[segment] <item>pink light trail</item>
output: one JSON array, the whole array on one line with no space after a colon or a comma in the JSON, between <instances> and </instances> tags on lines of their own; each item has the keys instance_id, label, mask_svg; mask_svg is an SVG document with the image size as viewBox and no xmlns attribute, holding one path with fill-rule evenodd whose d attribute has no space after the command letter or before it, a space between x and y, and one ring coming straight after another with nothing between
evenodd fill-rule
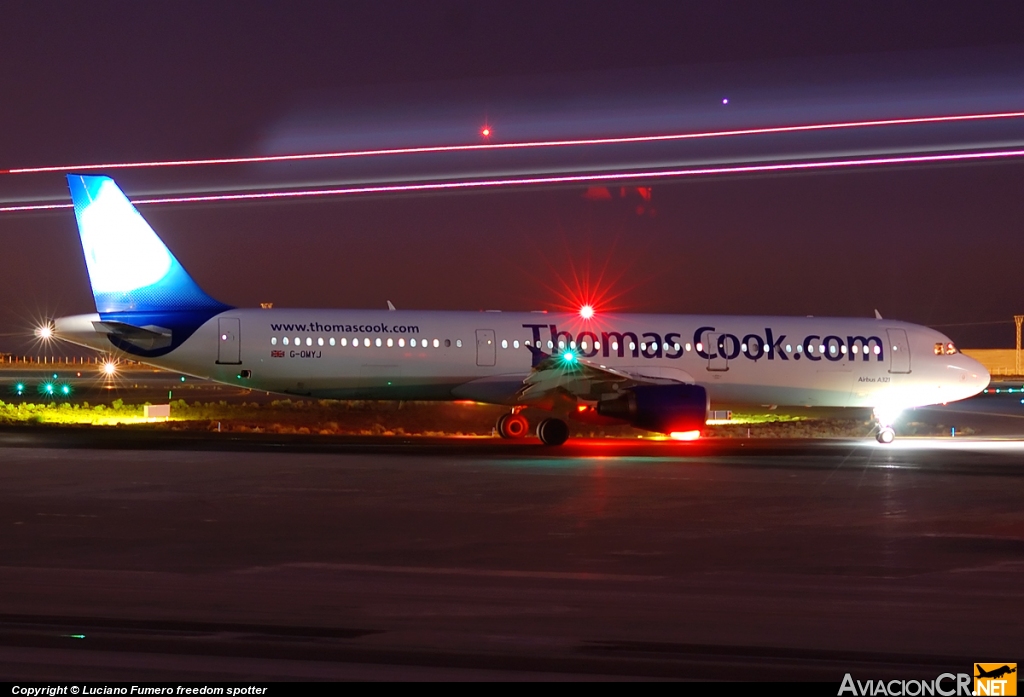
<instances>
[{"instance_id":1,"label":"pink light trail","mask_svg":"<svg viewBox=\"0 0 1024 697\"><path fill-rule=\"evenodd\" d=\"M696 176L804 171L886 165L979 161L1010 158L1024 156L1024 149L1012 150L909 156L879 157L874 158L699 168L678 170L641 171L578 175L566 175L538 177L384 185L327 189L236 193L137 199L132 202L139 205L242 201L253 200L288 199L365 194L423 192L494 188L516 186L617 181L636 179L663 179ZM73 208L71 203L57 204L34 204L0 207L0 213L30 212Z\"/></svg>"},{"instance_id":2,"label":"pink light trail","mask_svg":"<svg viewBox=\"0 0 1024 697\"><path fill-rule=\"evenodd\" d=\"M69 165L0 169L0 174L19 174L190 166L265 163L395 155L580 146L661 142L752 135L759 135L860 128L1021 118L1024 112L996 112L990 113L856 121L687 133L665 134L660 135L536 141L394 148L283 155L113 163Z\"/></svg>"}]
</instances>

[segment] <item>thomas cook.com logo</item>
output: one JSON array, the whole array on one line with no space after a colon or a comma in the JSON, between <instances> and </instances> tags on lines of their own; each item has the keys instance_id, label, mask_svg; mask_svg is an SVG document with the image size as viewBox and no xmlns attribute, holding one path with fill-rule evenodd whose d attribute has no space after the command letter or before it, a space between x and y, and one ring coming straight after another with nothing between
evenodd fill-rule
<instances>
[{"instance_id":1,"label":"thomas cook.com logo","mask_svg":"<svg viewBox=\"0 0 1024 697\"><path fill-rule=\"evenodd\" d=\"M973 676L966 673L943 673L931 680L857 680L849 673L845 674L837 696L870 697L884 696L891 697L1013 697L1017 695L1017 663L975 663Z\"/></svg>"}]
</instances>

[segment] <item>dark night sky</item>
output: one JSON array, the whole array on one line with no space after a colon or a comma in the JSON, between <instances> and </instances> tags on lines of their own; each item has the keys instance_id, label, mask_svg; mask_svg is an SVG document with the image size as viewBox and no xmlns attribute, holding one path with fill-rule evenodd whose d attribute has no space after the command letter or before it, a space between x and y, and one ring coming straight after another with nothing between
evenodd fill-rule
<instances>
[{"instance_id":1,"label":"dark night sky","mask_svg":"<svg viewBox=\"0 0 1024 697\"><path fill-rule=\"evenodd\" d=\"M571 269L608 267L619 309L635 311L869 315L876 306L884 315L943 327L964 345L1011 345L1013 313L1024 312L1020 266L1024 257L1024 162L655 184L655 217L636 215L634 201L595 202L582 199L583 188L272 204L201 205L145 209L144 213L202 287L225 302L245 306L272 299L277 306L383 307L388 298L404 309L538 309L558 305L557 290L571 284ZM440 83L470 86L461 101L471 104L480 84L490 93L533 80L599 85L604 71L684 70L717 63L813 65L824 57L947 51L1024 43L1024 11L1014 3L720 3L382 2L367 3L6 3L0 13L0 168L55 163L246 155L263 152L270 134L299 109L388 94L388 108L402 109L402 91L421 95ZM72 213L0 215L0 350L24 350L22 335L35 317L93 311ZM487 115L487 99L480 97L481 122ZM0 198L11 183L0 175Z\"/></svg>"}]
</instances>

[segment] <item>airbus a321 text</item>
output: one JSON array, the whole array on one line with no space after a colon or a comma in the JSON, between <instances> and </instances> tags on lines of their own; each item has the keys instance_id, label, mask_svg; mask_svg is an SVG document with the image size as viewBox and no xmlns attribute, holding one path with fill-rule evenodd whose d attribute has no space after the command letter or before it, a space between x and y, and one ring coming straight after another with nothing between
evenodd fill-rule
<instances>
[{"instance_id":1,"label":"airbus a321 text","mask_svg":"<svg viewBox=\"0 0 1024 697\"><path fill-rule=\"evenodd\" d=\"M510 407L497 423L498 434L510 438L525 436L530 429L522 410L531 406L551 413L534 427L543 444L559 445L569 437L566 419L624 424L685 439L698 437L712 409L752 405L874 408L879 442L892 442L894 418L902 409L963 399L985 389L990 377L981 364L958 352L948 337L928 327L878 318L846 318L575 313L571 314L374 310L239 309L217 302L199 288L111 178L102 176L68 175L68 179L97 313L57 319L52 328L57 338L104 352L120 352L152 366L269 392L323 398L382 400L471 400Z\"/></svg>"}]
</instances>

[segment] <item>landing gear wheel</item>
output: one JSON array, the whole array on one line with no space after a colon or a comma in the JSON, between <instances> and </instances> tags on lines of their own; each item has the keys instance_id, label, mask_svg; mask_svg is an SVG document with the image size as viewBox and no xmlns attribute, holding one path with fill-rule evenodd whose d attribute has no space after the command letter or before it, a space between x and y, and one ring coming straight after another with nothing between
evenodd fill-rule
<instances>
[{"instance_id":1,"label":"landing gear wheel","mask_svg":"<svg viewBox=\"0 0 1024 697\"><path fill-rule=\"evenodd\" d=\"M879 443L885 444L889 444L893 442L895 438L895 431L890 427L885 427L881 429L876 438Z\"/></svg>"},{"instance_id":2,"label":"landing gear wheel","mask_svg":"<svg viewBox=\"0 0 1024 697\"><path fill-rule=\"evenodd\" d=\"M497 433L503 438L510 439L520 438L526 435L529 429L529 425L527 419L520 414L514 413L509 413L501 416L498 420L496 426Z\"/></svg>"},{"instance_id":3,"label":"landing gear wheel","mask_svg":"<svg viewBox=\"0 0 1024 697\"><path fill-rule=\"evenodd\" d=\"M569 430L567 425L564 421L554 418L548 418L543 420L538 424L537 431L537 435L543 444L555 446L565 443L569 435Z\"/></svg>"}]
</instances>

